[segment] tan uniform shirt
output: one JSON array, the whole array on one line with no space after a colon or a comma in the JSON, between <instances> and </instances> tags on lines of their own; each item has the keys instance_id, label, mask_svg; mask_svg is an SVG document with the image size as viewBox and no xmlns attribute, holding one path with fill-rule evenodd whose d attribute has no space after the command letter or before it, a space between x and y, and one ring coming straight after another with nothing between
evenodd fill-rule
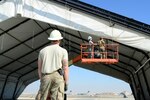
<instances>
[{"instance_id":1,"label":"tan uniform shirt","mask_svg":"<svg viewBox=\"0 0 150 100\"><path fill-rule=\"evenodd\" d=\"M53 45L48 46L42 49L39 54L38 60L41 60L42 61L42 65L41 72L44 73L51 73L59 69L60 68L62 68L62 61L65 60L63 59L68 60L68 54L66 50L67 49L65 49L61 47L57 44L53 44Z\"/></svg>"},{"instance_id":2,"label":"tan uniform shirt","mask_svg":"<svg viewBox=\"0 0 150 100\"><path fill-rule=\"evenodd\" d=\"M99 47L102 48L100 47L105 47L105 43L104 40L99 40L98 43Z\"/></svg>"}]
</instances>

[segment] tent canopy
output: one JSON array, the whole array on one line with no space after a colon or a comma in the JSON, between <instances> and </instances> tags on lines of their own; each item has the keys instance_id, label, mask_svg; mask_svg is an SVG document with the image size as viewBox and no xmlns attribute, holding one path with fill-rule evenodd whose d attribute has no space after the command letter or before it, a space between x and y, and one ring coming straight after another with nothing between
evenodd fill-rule
<instances>
[{"instance_id":1,"label":"tent canopy","mask_svg":"<svg viewBox=\"0 0 150 100\"><path fill-rule=\"evenodd\" d=\"M143 88L149 88L148 82L150 82L146 77L138 82L139 80L135 78L135 73L145 61L149 58L150 44L150 26L141 22L122 16L88 4L82 2L78 0L19 0L8 0L1 3L0 10L0 69L0 84L1 82L0 90L1 98L14 98L18 97L27 85L37 80L38 80L37 67L37 60L38 54L41 49L49 44L48 37L50 32L54 29L58 29L62 34L64 38L62 41L61 46L67 49L69 53L69 60L70 60L81 54L80 53L80 43L87 43L87 38L89 35L93 37L93 41L96 42L101 37L107 38L108 43L112 41L119 44L119 63L110 65L100 63L90 64L84 64L80 62L74 64L74 65L97 72L117 78L122 80L128 83L133 87L132 91L136 93L135 90L136 85L144 83ZM144 66L144 75L148 76L149 69L149 65ZM149 93L147 90L143 90L147 98ZM143 73L140 69L137 73ZM138 77L143 78L143 75Z\"/></svg>"}]
</instances>

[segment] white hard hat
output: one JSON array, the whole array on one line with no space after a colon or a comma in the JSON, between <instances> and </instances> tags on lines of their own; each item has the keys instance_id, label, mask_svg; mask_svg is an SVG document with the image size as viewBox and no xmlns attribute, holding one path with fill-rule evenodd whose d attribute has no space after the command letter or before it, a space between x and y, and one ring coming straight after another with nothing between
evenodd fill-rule
<instances>
[{"instance_id":1,"label":"white hard hat","mask_svg":"<svg viewBox=\"0 0 150 100\"><path fill-rule=\"evenodd\" d=\"M64 38L62 37L60 32L58 30L54 30L49 34L51 35L47 38L50 40L60 40Z\"/></svg>"},{"instance_id":2,"label":"white hard hat","mask_svg":"<svg viewBox=\"0 0 150 100\"><path fill-rule=\"evenodd\" d=\"M90 36L88 36L88 40L92 40L92 37Z\"/></svg>"}]
</instances>

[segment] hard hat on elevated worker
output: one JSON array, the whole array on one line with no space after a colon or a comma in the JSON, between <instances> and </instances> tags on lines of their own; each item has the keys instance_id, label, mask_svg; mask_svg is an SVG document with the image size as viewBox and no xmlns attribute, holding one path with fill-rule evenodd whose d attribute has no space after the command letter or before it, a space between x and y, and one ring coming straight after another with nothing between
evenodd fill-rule
<instances>
[{"instance_id":1,"label":"hard hat on elevated worker","mask_svg":"<svg viewBox=\"0 0 150 100\"><path fill-rule=\"evenodd\" d=\"M88 36L88 40L92 40L92 37L90 36Z\"/></svg>"},{"instance_id":2,"label":"hard hat on elevated worker","mask_svg":"<svg viewBox=\"0 0 150 100\"><path fill-rule=\"evenodd\" d=\"M61 34L58 30L54 30L50 33L50 37L49 35L48 40L59 40L63 39L63 38Z\"/></svg>"}]
</instances>

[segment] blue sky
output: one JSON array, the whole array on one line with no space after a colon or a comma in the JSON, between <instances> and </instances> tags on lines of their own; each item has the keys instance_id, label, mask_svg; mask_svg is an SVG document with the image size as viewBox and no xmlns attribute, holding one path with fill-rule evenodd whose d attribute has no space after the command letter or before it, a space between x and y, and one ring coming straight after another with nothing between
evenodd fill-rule
<instances>
[{"instance_id":1,"label":"blue sky","mask_svg":"<svg viewBox=\"0 0 150 100\"><path fill-rule=\"evenodd\" d=\"M81 92L83 93L88 91L95 92L113 92L118 93L123 91L127 91L131 92L130 86L126 83L123 81L116 79L112 77L108 76L98 73L84 69L78 67L72 66L70 68L70 76L69 87L69 91L71 90L74 92ZM80 0L82 1L96 6L107 10L113 12L127 17L132 18L141 22L143 22L149 24L150 24L150 8L149 3L150 5L150 0ZM25 90L24 92L27 93L37 93L39 86L39 81L36 81L28 86Z\"/></svg>"},{"instance_id":2,"label":"blue sky","mask_svg":"<svg viewBox=\"0 0 150 100\"><path fill-rule=\"evenodd\" d=\"M150 8L149 3L150 5L150 0L80 0L82 1L93 5L104 9L118 14L131 18L132 18L139 21L149 24L150 24Z\"/></svg>"}]
</instances>

